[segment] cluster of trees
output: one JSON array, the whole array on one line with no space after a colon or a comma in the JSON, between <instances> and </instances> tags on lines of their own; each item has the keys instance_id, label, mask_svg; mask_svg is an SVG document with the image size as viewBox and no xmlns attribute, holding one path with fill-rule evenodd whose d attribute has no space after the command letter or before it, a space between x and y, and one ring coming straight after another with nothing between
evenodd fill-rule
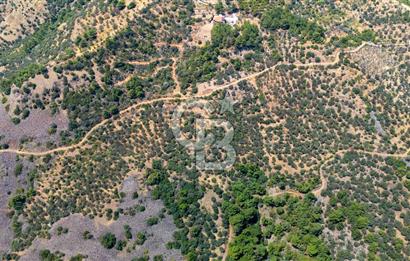
<instances>
[{"instance_id":1,"label":"cluster of trees","mask_svg":"<svg viewBox=\"0 0 410 261\"><path fill-rule=\"evenodd\" d=\"M206 46L199 49L186 52L189 58L178 65L177 72L179 78L181 82L181 87L183 90L187 89L191 86L195 86L197 83L209 81L214 77L217 70L216 64L218 63L219 49L214 47L210 45L206 45Z\"/></svg>"},{"instance_id":2,"label":"cluster of trees","mask_svg":"<svg viewBox=\"0 0 410 261\"><path fill-rule=\"evenodd\" d=\"M112 38L108 39L105 45L93 53L87 53L73 60L67 61L64 65L56 67L55 71L60 75L68 72L85 71L89 74L84 79L88 85L78 88L71 88L70 83L66 81L61 109L67 109L70 121L69 131L62 134L63 143L69 143L81 136L102 118L108 118L116 115L121 108L129 106L136 99L142 99L149 93L161 93L167 91L175 85L171 75L171 70L161 70L155 75L151 74L157 65L163 65L175 54L174 50L158 49L153 42L164 41L163 38L155 40L163 31L168 32L169 27L175 26L176 21L160 20L159 24L153 25L150 21L154 19L148 8L141 16L130 22L129 26ZM128 61L136 61L151 60L162 56L164 60L163 64L154 62L147 66L133 65ZM79 42L91 42L96 36L95 30L91 29L79 38ZM94 66L98 66L98 71L103 75L102 80L104 86L99 86L95 80ZM114 86L117 82L121 81L131 74L137 75L122 86ZM122 1L111 1L116 5ZM181 11L185 8L180 7ZM148 77L143 78L146 74Z\"/></svg>"},{"instance_id":3,"label":"cluster of trees","mask_svg":"<svg viewBox=\"0 0 410 261\"><path fill-rule=\"evenodd\" d=\"M348 153L342 158L335 159L326 171L329 175L328 187L323 194L329 198L329 204L325 213L327 218L326 225L330 230L335 230L335 237L331 245L334 255L350 259L361 257L371 260L398 260L410 254L406 243L410 238L410 231L407 227L410 223L408 216L408 192L403 185L404 173L399 174L396 166L402 166L399 160L388 158L384 159L356 153ZM351 253L342 250L347 236L349 238L347 247ZM368 253L360 253L359 249L368 248ZM349 177L349 182L341 181L345 177ZM403 238L397 236L399 231ZM399 221L397 214L400 218L403 222ZM401 171L406 170L402 167Z\"/></svg>"},{"instance_id":4,"label":"cluster of trees","mask_svg":"<svg viewBox=\"0 0 410 261\"><path fill-rule=\"evenodd\" d=\"M80 254L73 256L68 259L65 259L65 254L58 251L54 252L51 252L51 251L47 249L40 250L39 257L40 261L61 261L65 260L74 261L82 261L88 258L89 257L81 254Z\"/></svg>"},{"instance_id":5,"label":"cluster of trees","mask_svg":"<svg viewBox=\"0 0 410 261\"><path fill-rule=\"evenodd\" d=\"M269 8L270 5L272 5L271 1L267 0L239 0L238 3L241 10L257 15L259 14L268 8Z\"/></svg>"},{"instance_id":6,"label":"cluster of trees","mask_svg":"<svg viewBox=\"0 0 410 261\"><path fill-rule=\"evenodd\" d=\"M261 32L257 26L247 21L240 27L236 28L224 23L218 23L213 26L211 33L212 46L216 48L228 48L234 46L239 50L246 49L257 50L261 48L262 38Z\"/></svg>"},{"instance_id":7,"label":"cluster of trees","mask_svg":"<svg viewBox=\"0 0 410 261\"><path fill-rule=\"evenodd\" d=\"M270 238L273 236L273 242L268 245L268 254L277 258L285 256L292 260L301 260L310 258L314 258L320 260L330 260L331 257L329 248L322 238L323 223L321 207L317 205L316 198L311 194L307 194L303 200L289 195L274 197L266 197L263 202L267 207L272 208L272 217L263 219L264 233L265 237ZM290 243L293 249L288 246Z\"/></svg>"},{"instance_id":8,"label":"cluster of trees","mask_svg":"<svg viewBox=\"0 0 410 261\"><path fill-rule=\"evenodd\" d=\"M329 228L334 229L335 227L339 230L342 230L345 226L347 221L350 226L353 240L360 240L363 236L363 232L371 223L371 217L369 214L370 212L365 205L353 201L349 199L349 194L345 191L340 191L335 195L330 198L330 205L332 206L332 210L328 214Z\"/></svg>"},{"instance_id":9,"label":"cluster of trees","mask_svg":"<svg viewBox=\"0 0 410 261\"><path fill-rule=\"evenodd\" d=\"M351 34L347 36L341 37L343 38L334 37L331 39L332 43L337 47L341 48L354 47L358 46L363 42L375 42L376 40L376 36L375 32L369 29L367 29L359 33Z\"/></svg>"},{"instance_id":10,"label":"cluster of trees","mask_svg":"<svg viewBox=\"0 0 410 261\"><path fill-rule=\"evenodd\" d=\"M278 101L282 106L275 106L268 112L283 118L283 124L267 129L268 137L266 143L271 155L275 155L280 160L286 161L288 165L297 171L307 166L312 166L319 163L321 156L327 153L329 149L333 150L337 144L337 149L362 147L363 143L360 136L354 133L347 133L340 130L349 126L358 129L367 130L371 126L370 122L361 117L352 117L354 105L351 101L342 100L339 95L332 95L332 91L343 92L350 92L355 83L348 82L338 85L342 80L334 74L321 69L313 70L308 73L302 70L286 68L277 72L277 76L270 84L275 84L276 88L271 88L265 95ZM309 182L300 187L301 192L308 190L319 181L308 177L309 171L303 174L304 178L310 178ZM367 132L369 137L375 134ZM312 128L313 121L317 127ZM313 173L317 177L317 173Z\"/></svg>"},{"instance_id":11,"label":"cluster of trees","mask_svg":"<svg viewBox=\"0 0 410 261\"><path fill-rule=\"evenodd\" d=\"M320 178L314 173L302 172L304 173L296 173L292 175L288 175L287 173L281 173L280 171L276 171L269 179L270 186L277 187L282 190L284 190L288 188L296 190L302 193L307 193L318 187L320 183Z\"/></svg>"},{"instance_id":12,"label":"cluster of trees","mask_svg":"<svg viewBox=\"0 0 410 261\"><path fill-rule=\"evenodd\" d=\"M17 211L22 211L27 201L29 201L35 194L35 189L34 191L31 187L30 189L26 191L23 189L18 189L12 196L9 201L9 207Z\"/></svg>"},{"instance_id":13,"label":"cluster of trees","mask_svg":"<svg viewBox=\"0 0 410 261\"><path fill-rule=\"evenodd\" d=\"M67 36L59 33L58 27L64 23L69 28L74 25L74 19L80 15L75 10L83 10L86 1L79 1L66 0L62 1L47 1L47 9L49 12L48 19L40 25L38 25L34 33L25 32L27 35L1 52L1 63L10 66L10 70L5 73L6 78L0 82L0 91L7 91L12 84L15 84L21 87L21 83L38 74L42 73L44 66L50 59L54 58L71 43L71 40L64 38L64 42L61 38Z\"/></svg>"},{"instance_id":14,"label":"cluster of trees","mask_svg":"<svg viewBox=\"0 0 410 261\"><path fill-rule=\"evenodd\" d=\"M178 229L174 234L175 241L168 244L168 247L173 248L180 249L182 253L190 259L196 258L199 259L209 259L212 255L211 250L216 247L210 244L220 244L224 243L216 240L214 233L216 228L215 223L208 213L203 212L200 208L199 201L204 196L204 188L198 184L197 177L194 172L188 175L191 180L188 182L183 179L169 180L169 170L163 165L161 161L154 161L153 168L148 170L146 179L149 185L153 186L152 195L155 199L162 199L169 214L173 216L174 222ZM181 172L177 175L185 176L184 172Z\"/></svg>"},{"instance_id":15,"label":"cluster of trees","mask_svg":"<svg viewBox=\"0 0 410 261\"><path fill-rule=\"evenodd\" d=\"M150 259L150 257L148 256L144 256L140 257L136 257L131 260L132 261L149 261ZM165 258L161 255L157 255L153 257L153 261L163 261L164 259Z\"/></svg>"},{"instance_id":16,"label":"cluster of trees","mask_svg":"<svg viewBox=\"0 0 410 261\"><path fill-rule=\"evenodd\" d=\"M134 237L133 234L131 227L128 225L124 225L124 229L125 239L121 239L119 240L113 233L109 232L108 232L101 236L99 240L102 246L108 249L111 249L115 247L116 251L121 251L125 249L129 252L130 252L135 249L137 245L142 246L147 239L147 236L145 232L137 232ZM132 242L133 237L135 240Z\"/></svg>"},{"instance_id":17,"label":"cluster of trees","mask_svg":"<svg viewBox=\"0 0 410 261\"><path fill-rule=\"evenodd\" d=\"M12 85L14 84L18 87L21 87L24 82L38 74L42 74L40 73L46 74L48 69L44 66L40 64L31 64L18 70L11 75L5 79L1 79L0 82L0 89L4 94L9 95L11 90Z\"/></svg>"},{"instance_id":18,"label":"cluster of trees","mask_svg":"<svg viewBox=\"0 0 410 261\"><path fill-rule=\"evenodd\" d=\"M267 178L259 168L251 164L237 166L230 176L233 181L222 205L224 217L228 222L235 235L229 246L228 260L263 260L269 258L275 260L285 256L291 260L298 260L312 258L320 260L331 260L330 250L321 237L323 224L321 208L317 205L316 198L311 194L307 194L304 199L299 199L289 195L277 197L266 196ZM260 210L263 205L272 214L261 216ZM269 240L273 243L265 244Z\"/></svg>"},{"instance_id":19,"label":"cluster of trees","mask_svg":"<svg viewBox=\"0 0 410 261\"><path fill-rule=\"evenodd\" d=\"M211 39L212 43L215 47L224 48L228 48L234 45L235 41L235 39L238 35L238 31L233 27L225 23L217 23L213 25L211 33Z\"/></svg>"},{"instance_id":20,"label":"cluster of trees","mask_svg":"<svg viewBox=\"0 0 410 261\"><path fill-rule=\"evenodd\" d=\"M121 10L122 10L126 7L125 2L124 0L109 0L108 2L113 5L116 9Z\"/></svg>"},{"instance_id":21,"label":"cluster of trees","mask_svg":"<svg viewBox=\"0 0 410 261\"><path fill-rule=\"evenodd\" d=\"M292 34L299 37L303 41L311 41L316 43L320 43L324 41L324 34L325 30L314 22L310 22L305 18L292 14L289 9L278 7L274 7L264 12L261 19L261 26L266 29L273 31L280 29L287 30Z\"/></svg>"},{"instance_id":22,"label":"cluster of trees","mask_svg":"<svg viewBox=\"0 0 410 261\"><path fill-rule=\"evenodd\" d=\"M132 78L125 84L125 86L128 92L128 95L133 99L140 98L144 98L146 92L143 90L149 86L148 82L147 82L140 78L136 76Z\"/></svg>"},{"instance_id":23,"label":"cluster of trees","mask_svg":"<svg viewBox=\"0 0 410 261\"><path fill-rule=\"evenodd\" d=\"M58 251L54 253L47 249L42 249L44 250L40 250L39 255L40 260L43 261L62 261L64 256L64 254Z\"/></svg>"},{"instance_id":24,"label":"cluster of trees","mask_svg":"<svg viewBox=\"0 0 410 261\"><path fill-rule=\"evenodd\" d=\"M240 32L239 36L235 39L235 44L238 49L249 49L256 50L261 48L262 38L261 34L257 25L252 24L249 22L245 22L240 28Z\"/></svg>"},{"instance_id":25,"label":"cluster of trees","mask_svg":"<svg viewBox=\"0 0 410 261\"><path fill-rule=\"evenodd\" d=\"M86 30L82 36L78 36L75 42L76 45L82 48L84 48L90 45L97 37L97 33L96 29L92 28L91 28L87 30Z\"/></svg>"},{"instance_id":26,"label":"cluster of trees","mask_svg":"<svg viewBox=\"0 0 410 261\"><path fill-rule=\"evenodd\" d=\"M215 78L221 69L218 66L218 57L224 54L225 51L232 51L232 48L237 51L246 50L251 50L257 52L262 51L262 35L257 25L253 24L249 22L245 22L241 27L233 27L227 24L221 23L216 23L213 27L211 33L211 43L207 43L204 47L194 50L186 52L188 59L182 62L178 67L178 75L181 81L183 90L195 85L198 83L209 81ZM250 60L256 60L256 57L251 54L247 57ZM238 70L242 70L241 65L239 65ZM241 64L242 63L239 59L237 63Z\"/></svg>"},{"instance_id":27,"label":"cluster of trees","mask_svg":"<svg viewBox=\"0 0 410 261\"><path fill-rule=\"evenodd\" d=\"M261 260L265 259L267 255L266 248L263 243L263 238L259 220L259 215L258 206L259 200L257 196L264 195L267 179L263 172L254 165L248 164L246 165L239 165L231 175L235 178L235 182L232 183L228 191L231 197L223 202L222 207L224 218L229 221L229 226L231 226L235 234L233 241L229 245L229 250L228 254L230 260Z\"/></svg>"}]
</instances>

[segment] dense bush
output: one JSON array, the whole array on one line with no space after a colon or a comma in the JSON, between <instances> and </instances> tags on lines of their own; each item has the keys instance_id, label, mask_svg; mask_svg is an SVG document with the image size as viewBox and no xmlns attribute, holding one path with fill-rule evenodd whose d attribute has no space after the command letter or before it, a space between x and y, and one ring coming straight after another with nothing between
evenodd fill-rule
<instances>
[{"instance_id":1,"label":"dense bush","mask_svg":"<svg viewBox=\"0 0 410 261\"><path fill-rule=\"evenodd\" d=\"M333 44L337 47L343 48L360 46L359 45L363 42L375 42L376 40L376 34L371 30L365 30L360 33L354 34L353 34L340 38L335 37L333 38L332 39Z\"/></svg>"},{"instance_id":2,"label":"dense bush","mask_svg":"<svg viewBox=\"0 0 410 261\"><path fill-rule=\"evenodd\" d=\"M100 238L100 242L104 248L110 249L113 248L116 244L117 240L115 235L111 233L106 233Z\"/></svg>"},{"instance_id":3,"label":"dense bush","mask_svg":"<svg viewBox=\"0 0 410 261\"><path fill-rule=\"evenodd\" d=\"M287 30L294 35L300 37L304 41L311 41L319 43L323 42L324 38L324 29L315 23L311 22L304 18L293 14L287 9L278 7L267 10L263 14L261 20L261 26L266 29L274 31L280 29Z\"/></svg>"}]
</instances>

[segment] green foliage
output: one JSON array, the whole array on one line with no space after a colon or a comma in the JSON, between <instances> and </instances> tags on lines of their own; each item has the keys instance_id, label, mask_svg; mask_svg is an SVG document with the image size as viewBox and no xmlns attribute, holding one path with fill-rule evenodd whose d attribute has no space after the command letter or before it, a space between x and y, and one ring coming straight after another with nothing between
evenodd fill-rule
<instances>
[{"instance_id":1,"label":"green foliage","mask_svg":"<svg viewBox=\"0 0 410 261\"><path fill-rule=\"evenodd\" d=\"M145 233L140 232L139 231L136 235L135 243L138 245L143 245L146 240L146 236Z\"/></svg>"},{"instance_id":2,"label":"green foliage","mask_svg":"<svg viewBox=\"0 0 410 261\"><path fill-rule=\"evenodd\" d=\"M160 171L154 170L148 170L148 172L147 176L146 181L145 181L147 185L158 185L164 177L162 176Z\"/></svg>"},{"instance_id":3,"label":"green foliage","mask_svg":"<svg viewBox=\"0 0 410 261\"><path fill-rule=\"evenodd\" d=\"M376 40L376 36L375 32L369 29L367 29L363 31L363 32L355 34L351 34L342 38L334 37L331 40L332 42L335 46L340 48L355 47L359 46L362 42L375 42Z\"/></svg>"},{"instance_id":4,"label":"green foliage","mask_svg":"<svg viewBox=\"0 0 410 261\"><path fill-rule=\"evenodd\" d=\"M89 240L93 238L93 236L90 231L86 230L88 231L84 231L82 237L84 240Z\"/></svg>"},{"instance_id":5,"label":"green foliage","mask_svg":"<svg viewBox=\"0 0 410 261\"><path fill-rule=\"evenodd\" d=\"M118 240L115 247L117 249L115 250L121 251L126 247L127 243L127 241L123 240Z\"/></svg>"},{"instance_id":6,"label":"green foliage","mask_svg":"<svg viewBox=\"0 0 410 261\"><path fill-rule=\"evenodd\" d=\"M228 219L230 224L233 228L236 235L233 242L229 245L229 251L228 255L230 260L262 260L266 255L266 250L262 243L262 235L259 223L258 200L256 194L263 195L265 192L265 188L267 179L263 172L256 166L249 164L247 165L240 165L236 167L236 171L232 174L237 180L232 184L230 189L233 200L229 201L224 201L222 205L224 216Z\"/></svg>"},{"instance_id":7,"label":"green foliage","mask_svg":"<svg viewBox=\"0 0 410 261\"><path fill-rule=\"evenodd\" d=\"M130 98L134 99L138 98L142 98L145 96L145 92L144 89L148 84L147 82L136 76L134 77L132 77L126 84L126 86L125 86L128 91L128 94Z\"/></svg>"},{"instance_id":8,"label":"green foliage","mask_svg":"<svg viewBox=\"0 0 410 261\"><path fill-rule=\"evenodd\" d=\"M368 228L372 221L372 218L369 211L365 205L351 200L346 192L341 191L331 198L331 203L334 207L329 211L328 215L328 219L330 227L336 226L336 228L340 230L344 227L344 223L347 221L351 227L352 233L353 238L356 240L360 239L366 232L364 231Z\"/></svg>"},{"instance_id":9,"label":"green foliage","mask_svg":"<svg viewBox=\"0 0 410 261\"><path fill-rule=\"evenodd\" d=\"M91 44L97 37L97 33L95 29L93 28L89 28L91 29L86 30L82 36L77 37L76 41L75 42L79 47L84 48L91 45Z\"/></svg>"},{"instance_id":10,"label":"green foliage","mask_svg":"<svg viewBox=\"0 0 410 261\"><path fill-rule=\"evenodd\" d=\"M75 256L74 256L69 259L71 261L82 261L88 258L86 257L88 256L86 256L79 254Z\"/></svg>"},{"instance_id":11,"label":"green foliage","mask_svg":"<svg viewBox=\"0 0 410 261\"><path fill-rule=\"evenodd\" d=\"M159 218L157 217L151 217L147 219L147 224L148 226L152 226L158 224L159 220Z\"/></svg>"},{"instance_id":12,"label":"green foliage","mask_svg":"<svg viewBox=\"0 0 410 261\"><path fill-rule=\"evenodd\" d=\"M31 189L30 189L26 192L22 189L18 189L10 199L8 205L9 203L9 207L14 209L17 211L22 211L27 201L35 195L35 191Z\"/></svg>"},{"instance_id":13,"label":"green foliage","mask_svg":"<svg viewBox=\"0 0 410 261\"><path fill-rule=\"evenodd\" d=\"M230 243L229 250L228 254L229 258L228 260L247 260L251 261L264 260L267 253L265 248L261 241L262 234L258 223L253 225L249 226L242 231L239 235L235 237L232 243Z\"/></svg>"},{"instance_id":14,"label":"green foliage","mask_svg":"<svg viewBox=\"0 0 410 261\"><path fill-rule=\"evenodd\" d=\"M272 220L268 222L265 228L265 234L269 237L272 233L280 242L269 244L268 248L269 256L278 258L285 254L294 257L290 259L302 259L315 258L319 260L330 260L330 252L324 241L320 238L323 226L320 207L315 206L315 201L308 196L303 200L290 196L283 196L270 200L270 205L275 206L277 217L275 222ZM296 251L287 250L285 242L289 242Z\"/></svg>"},{"instance_id":15,"label":"green foliage","mask_svg":"<svg viewBox=\"0 0 410 261\"><path fill-rule=\"evenodd\" d=\"M216 47L223 48L227 48L233 45L235 41L235 33L234 29L230 25L223 23L215 23L213 27L211 33L211 35L212 45Z\"/></svg>"},{"instance_id":16,"label":"green foliage","mask_svg":"<svg viewBox=\"0 0 410 261\"><path fill-rule=\"evenodd\" d=\"M400 2L408 6L410 6L410 0L400 0Z\"/></svg>"},{"instance_id":17,"label":"green foliage","mask_svg":"<svg viewBox=\"0 0 410 261\"><path fill-rule=\"evenodd\" d=\"M41 72L46 72L46 67L40 64L31 64L18 70L11 75L6 79L0 79L0 91L1 91L7 94L10 94L10 89L13 84L14 84L18 87L22 87L21 86L24 82L38 74L43 73Z\"/></svg>"},{"instance_id":18,"label":"green foliage","mask_svg":"<svg viewBox=\"0 0 410 261\"><path fill-rule=\"evenodd\" d=\"M215 9L216 13L220 14L224 12L224 6L222 2L220 1L218 1L215 5Z\"/></svg>"},{"instance_id":19,"label":"green foliage","mask_svg":"<svg viewBox=\"0 0 410 261\"><path fill-rule=\"evenodd\" d=\"M131 227L128 225L124 225L125 238L126 237L128 239L132 239L132 234Z\"/></svg>"},{"instance_id":20,"label":"green foliage","mask_svg":"<svg viewBox=\"0 0 410 261\"><path fill-rule=\"evenodd\" d=\"M136 7L136 3L134 2L132 2L128 4L127 8L130 9L134 9Z\"/></svg>"},{"instance_id":21,"label":"green foliage","mask_svg":"<svg viewBox=\"0 0 410 261\"><path fill-rule=\"evenodd\" d=\"M410 167L408 167L404 161L400 159L396 159L391 157L387 157L389 158L386 158L386 163L394 168L395 174L400 177L405 177L408 179L410 179Z\"/></svg>"},{"instance_id":22,"label":"green foliage","mask_svg":"<svg viewBox=\"0 0 410 261\"><path fill-rule=\"evenodd\" d=\"M250 22L246 22L241 26L240 31L240 35L236 38L235 43L237 48L242 49L261 49L262 37L259 30L259 28L255 25L250 23Z\"/></svg>"},{"instance_id":23,"label":"green foliage","mask_svg":"<svg viewBox=\"0 0 410 261\"><path fill-rule=\"evenodd\" d=\"M269 0L240 0L238 1L240 9L250 12L255 15L259 14L260 13L265 10L271 4Z\"/></svg>"},{"instance_id":24,"label":"green foliage","mask_svg":"<svg viewBox=\"0 0 410 261\"><path fill-rule=\"evenodd\" d=\"M169 172L164 168L160 162L154 162L153 169L158 172L159 182L153 187L152 196L156 199L162 199L168 212L174 218L174 222L178 229L174 234L175 242L171 242L167 247L180 249L183 255L186 255L188 259L191 257L201 257L208 260L210 256L210 246L207 242L211 239L211 233L210 229L213 224L209 216L202 211L198 202L204 196L204 188L199 185L197 181L197 177L195 172L190 173L186 173L186 177L193 180L188 182L184 179L178 180L169 179ZM200 226L192 226L197 223L203 224ZM148 170L149 173L154 170Z\"/></svg>"},{"instance_id":25,"label":"green foliage","mask_svg":"<svg viewBox=\"0 0 410 261\"><path fill-rule=\"evenodd\" d=\"M70 231L69 230L68 228L65 228L61 226L60 226L58 227L57 228L57 235L66 234Z\"/></svg>"},{"instance_id":26,"label":"green foliage","mask_svg":"<svg viewBox=\"0 0 410 261\"><path fill-rule=\"evenodd\" d=\"M108 2L117 9L119 10L123 10L126 6L124 0L109 0Z\"/></svg>"},{"instance_id":27,"label":"green foliage","mask_svg":"<svg viewBox=\"0 0 410 261\"><path fill-rule=\"evenodd\" d=\"M279 29L288 30L292 34L299 37L303 41L312 41L318 43L324 42L324 29L315 23L311 22L304 18L293 14L287 9L279 7L275 7L268 10L263 13L261 20L261 26L268 30L274 31Z\"/></svg>"},{"instance_id":28,"label":"green foliage","mask_svg":"<svg viewBox=\"0 0 410 261\"><path fill-rule=\"evenodd\" d=\"M158 255L154 256L153 260L156 261L163 261L164 259L165 258L161 255Z\"/></svg>"},{"instance_id":29,"label":"green foliage","mask_svg":"<svg viewBox=\"0 0 410 261\"><path fill-rule=\"evenodd\" d=\"M79 13L76 13L75 9L83 7L77 3L73 5L67 5L73 0L68 0L61 6L55 1L47 5L50 12L50 19L48 19L37 28L33 34L27 36L0 52L0 61L1 65L8 64L13 70L6 74L5 79L0 80L0 91L7 93L10 89L11 85L16 84L19 88L23 82L37 74L41 73L46 68L42 65L54 58L70 45L71 41L66 39L62 40L63 34L60 34L59 26L64 23L67 27L72 26ZM52 40L61 40L55 42Z\"/></svg>"},{"instance_id":30,"label":"green foliage","mask_svg":"<svg viewBox=\"0 0 410 261\"><path fill-rule=\"evenodd\" d=\"M340 209L335 209L331 211L330 212L328 215L329 222L332 224L338 224L344 222L345 218L344 212L342 208L338 208Z\"/></svg>"},{"instance_id":31,"label":"green foliage","mask_svg":"<svg viewBox=\"0 0 410 261\"><path fill-rule=\"evenodd\" d=\"M109 249L113 248L116 244L117 240L115 235L111 233L107 232L109 233L104 234L100 239L100 244L101 242L102 246L108 249Z\"/></svg>"},{"instance_id":32,"label":"green foliage","mask_svg":"<svg viewBox=\"0 0 410 261\"><path fill-rule=\"evenodd\" d=\"M15 177L16 176L18 176L22 173L23 169L23 164L19 163L17 163L14 172Z\"/></svg>"},{"instance_id":33,"label":"green foliage","mask_svg":"<svg viewBox=\"0 0 410 261\"><path fill-rule=\"evenodd\" d=\"M60 261L64 260L62 258L63 255L61 253L55 252L57 253L52 253L50 250L46 249L44 250L40 250L39 255L40 260L43 261Z\"/></svg>"},{"instance_id":34,"label":"green foliage","mask_svg":"<svg viewBox=\"0 0 410 261\"><path fill-rule=\"evenodd\" d=\"M181 88L185 89L192 85L196 85L196 83L209 81L214 77L217 70L216 65L218 62L219 49L214 48L210 45L207 45L204 47L196 50L190 53L189 58L185 61L179 64L177 72L180 78L181 82Z\"/></svg>"},{"instance_id":35,"label":"green foliage","mask_svg":"<svg viewBox=\"0 0 410 261\"><path fill-rule=\"evenodd\" d=\"M296 185L297 190L302 193L307 193L311 191L318 186L320 181L317 179L310 179L308 180L307 180L297 184Z\"/></svg>"}]
</instances>

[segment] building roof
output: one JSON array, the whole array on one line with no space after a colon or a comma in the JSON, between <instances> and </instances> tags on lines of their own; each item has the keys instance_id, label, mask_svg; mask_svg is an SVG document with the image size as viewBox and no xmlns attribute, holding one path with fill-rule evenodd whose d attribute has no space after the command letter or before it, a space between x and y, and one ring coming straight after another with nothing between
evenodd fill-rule
<instances>
[{"instance_id":1,"label":"building roof","mask_svg":"<svg viewBox=\"0 0 410 261\"><path fill-rule=\"evenodd\" d=\"M223 23L225 21L225 17L222 15L218 15L214 16L213 20L216 22Z\"/></svg>"}]
</instances>

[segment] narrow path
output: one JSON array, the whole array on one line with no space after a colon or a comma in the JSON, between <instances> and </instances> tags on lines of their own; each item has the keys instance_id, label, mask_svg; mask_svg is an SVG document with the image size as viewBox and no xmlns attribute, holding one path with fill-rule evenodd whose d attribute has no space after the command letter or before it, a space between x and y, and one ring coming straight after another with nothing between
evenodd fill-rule
<instances>
[{"instance_id":1,"label":"narrow path","mask_svg":"<svg viewBox=\"0 0 410 261\"><path fill-rule=\"evenodd\" d=\"M238 84L241 82L253 79L262 75L270 71L275 70L278 66L283 65L293 65L297 67L304 67L325 66L334 65L338 63L340 59L340 55L341 51L337 51L335 62L330 62L302 64L294 64L290 63L282 62L258 72L241 78L233 81L225 85L217 86L208 92L201 93L197 95L191 96L186 96L180 97L180 95L173 96L169 96L157 98L150 100L143 101L133 105L123 110L119 114L120 116L125 114L133 109L146 105L149 105L157 102L164 101L178 101L183 100L204 98L210 96L214 93L221 90L226 89L230 87ZM24 155L43 156L50 154L72 150L80 147L84 145L90 136L99 128L108 122L113 119L109 118L102 121L89 130L79 143L73 145L65 146L41 152L29 151L22 150L18 149L6 149L0 150L0 154L3 153L12 153L20 155ZM370 45L374 46L374 43L364 42L358 47L345 53L353 53L358 51L366 45ZM175 44L171 45L178 48L182 44Z\"/></svg>"},{"instance_id":2,"label":"narrow path","mask_svg":"<svg viewBox=\"0 0 410 261\"><path fill-rule=\"evenodd\" d=\"M229 249L229 245L232 241L234 237L234 231L232 225L229 225L228 234L228 239L226 243L225 251L222 259L223 261L227 260Z\"/></svg>"},{"instance_id":3,"label":"narrow path","mask_svg":"<svg viewBox=\"0 0 410 261\"><path fill-rule=\"evenodd\" d=\"M336 152L330 157L323 162L320 166L319 170L321 182L321 186L311 192L315 195L316 199L320 196L321 192L327 188L327 180L325 176L323 171L323 167L327 165L331 161L335 158L336 155L340 155L349 152L354 152L366 154L375 156L388 157L406 158L410 153L410 148L406 153L400 154L392 154L376 152L372 152L361 150L353 150L345 149ZM303 198L306 194L300 192L292 189L282 191L273 193L269 195L273 197L280 196L287 194L294 195L292 196ZM226 249L222 260L226 260L228 255L229 247L229 243L233 241L234 235L232 226L230 224L229 229L229 234L225 249Z\"/></svg>"},{"instance_id":4,"label":"narrow path","mask_svg":"<svg viewBox=\"0 0 410 261\"><path fill-rule=\"evenodd\" d=\"M124 79L114 84L114 86L121 86L129 82L132 78L136 76L136 74L130 74ZM159 71L168 67L168 65L164 66L157 66L155 70L152 73L151 71L151 75L154 75L158 73ZM149 77L147 76L138 76L142 79L145 79Z\"/></svg>"},{"instance_id":5,"label":"narrow path","mask_svg":"<svg viewBox=\"0 0 410 261\"><path fill-rule=\"evenodd\" d=\"M141 65L146 66L151 64L152 63L158 62L159 61L163 59L159 58L157 59L153 59L149 61L128 61L125 63L135 65Z\"/></svg>"},{"instance_id":6,"label":"narrow path","mask_svg":"<svg viewBox=\"0 0 410 261\"><path fill-rule=\"evenodd\" d=\"M341 150L336 152L332 156L327 159L320 165L319 170L320 177L321 183L320 187L319 187L312 191L316 198L320 197L321 192L327 188L327 179L324 174L323 167L327 165L330 161L334 160L335 156L337 155L341 155L348 152L354 152L371 155L374 156L386 157L405 158L409 156L410 154L410 149L406 152L402 154L393 154L377 152L373 152L361 150L354 150L344 149L346 150ZM269 196L280 196L286 194L290 194L299 197L304 197L306 194L300 192L292 189L282 191L273 193Z\"/></svg>"},{"instance_id":7,"label":"narrow path","mask_svg":"<svg viewBox=\"0 0 410 261\"><path fill-rule=\"evenodd\" d=\"M180 86L176 76L176 60L174 57L173 72L173 76L177 85L176 90L177 96L162 97L140 102L129 107L121 111L119 114L121 116L139 107L156 103L162 101L181 101L191 99L205 98L216 92L238 84L241 82L253 79L275 69L281 65L293 65L299 68L319 66L330 66L335 65L340 62L340 55L341 51L337 51L335 60L331 62L325 62L301 64L295 64L284 62L279 63L273 66L256 73L243 77L227 84L215 87L211 91L189 97L189 96L178 97L180 94ZM89 130L79 143L73 145L60 147L58 148L42 152L27 151L16 149L8 149L0 150L0 153L12 153L22 155L44 156L50 154L73 150L84 146L91 135L99 128L113 119L109 118L102 121ZM359 150L341 150L337 152L331 157L322 163L319 169L321 182L322 182L320 187L312 191L312 192L317 198L321 193L327 186L327 180L324 175L323 168L327 163L334 159L336 155L345 153L349 151L384 157L390 157L406 158L410 152L410 148L405 154L392 154L377 152L371 152ZM234 239L234 233L231 224L229 227L229 234L225 252L223 256L223 260L227 259L229 248L229 243ZM279 196L287 193L297 196L302 197L305 195L295 190L286 190L274 194L274 196ZM345 51L345 53L353 53L357 52L366 45L377 46L373 43L365 42L358 47L352 50ZM146 64L150 62L136 62L133 64ZM180 45L175 45L175 47L180 47Z\"/></svg>"},{"instance_id":8,"label":"narrow path","mask_svg":"<svg viewBox=\"0 0 410 261\"><path fill-rule=\"evenodd\" d=\"M183 55L184 49L183 45L181 44L173 46L179 49L179 54L178 58L172 58L173 62L172 67L172 77L175 83L175 89L173 94L176 95L182 95L180 82L178 78L177 71L177 65L178 63L181 59Z\"/></svg>"}]
</instances>

